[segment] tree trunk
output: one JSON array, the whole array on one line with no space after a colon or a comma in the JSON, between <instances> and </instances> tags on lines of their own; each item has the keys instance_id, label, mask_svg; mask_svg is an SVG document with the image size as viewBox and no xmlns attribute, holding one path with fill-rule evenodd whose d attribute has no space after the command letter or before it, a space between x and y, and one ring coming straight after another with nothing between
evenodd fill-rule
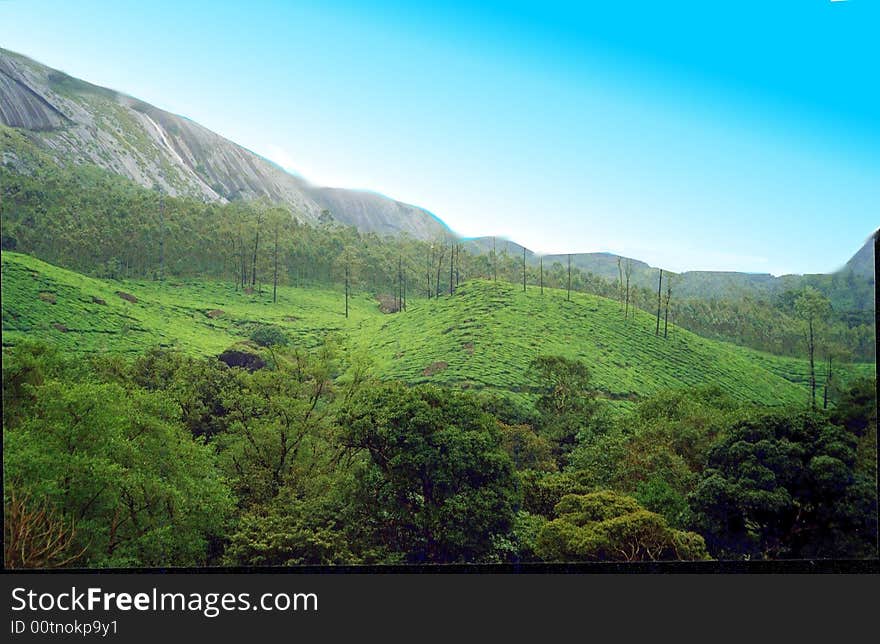
<instances>
[{"instance_id":1,"label":"tree trunk","mask_svg":"<svg viewBox=\"0 0 880 644\"><path fill-rule=\"evenodd\" d=\"M449 285L449 294L452 295L454 294L454 274L455 252L455 247L453 242L450 242L450 262Z\"/></svg>"},{"instance_id":2,"label":"tree trunk","mask_svg":"<svg viewBox=\"0 0 880 644\"><path fill-rule=\"evenodd\" d=\"M540 260L540 292L542 296L543 294L543 257L541 257Z\"/></svg>"},{"instance_id":3,"label":"tree trunk","mask_svg":"<svg viewBox=\"0 0 880 644\"><path fill-rule=\"evenodd\" d=\"M829 396L829 388L832 377L832 357L830 354L828 357L828 368L826 376L826 380L824 389L824 393L823 408L827 410L828 406Z\"/></svg>"},{"instance_id":4,"label":"tree trunk","mask_svg":"<svg viewBox=\"0 0 880 644\"><path fill-rule=\"evenodd\" d=\"M661 267L659 275L658 292L658 300L656 321L656 325L655 336L659 336L660 319L661 309L662 280L662 276L663 272Z\"/></svg>"},{"instance_id":5,"label":"tree trunk","mask_svg":"<svg viewBox=\"0 0 880 644\"><path fill-rule=\"evenodd\" d=\"M568 268L567 291L567 301L570 301L571 287L571 254L568 254Z\"/></svg>"},{"instance_id":6,"label":"tree trunk","mask_svg":"<svg viewBox=\"0 0 880 644\"><path fill-rule=\"evenodd\" d=\"M165 206L164 195L160 199L160 267L159 280L164 281L165 251Z\"/></svg>"},{"instance_id":7,"label":"tree trunk","mask_svg":"<svg viewBox=\"0 0 880 644\"><path fill-rule=\"evenodd\" d=\"M431 273L431 265L433 261L433 245L431 245L430 251L426 256L426 273L427 283L426 296L429 300L431 297L432 286Z\"/></svg>"},{"instance_id":8,"label":"tree trunk","mask_svg":"<svg viewBox=\"0 0 880 644\"><path fill-rule=\"evenodd\" d=\"M259 234L259 227L256 232L254 249L252 262L251 285L252 289L256 284L256 263L258 250Z\"/></svg>"},{"instance_id":9,"label":"tree trunk","mask_svg":"<svg viewBox=\"0 0 880 644\"><path fill-rule=\"evenodd\" d=\"M667 293L665 302L664 325L664 339L668 338L668 327L669 311L669 307L671 296L671 286L667 286Z\"/></svg>"},{"instance_id":10,"label":"tree trunk","mask_svg":"<svg viewBox=\"0 0 880 644\"><path fill-rule=\"evenodd\" d=\"M278 228L276 224L275 232L274 255L274 262L273 285L273 303L277 303L277 292L278 270Z\"/></svg>"},{"instance_id":11,"label":"tree trunk","mask_svg":"<svg viewBox=\"0 0 880 644\"><path fill-rule=\"evenodd\" d=\"M437 269L436 282L436 297L440 298L441 290L440 281L442 269L442 264L443 258L445 254L445 246L440 248L439 252Z\"/></svg>"},{"instance_id":12,"label":"tree trunk","mask_svg":"<svg viewBox=\"0 0 880 644\"><path fill-rule=\"evenodd\" d=\"M816 408L816 382L815 375L814 352L814 337L813 320L812 315L808 318L809 340L808 344L809 356L810 379L811 401L811 407L814 411Z\"/></svg>"}]
</instances>

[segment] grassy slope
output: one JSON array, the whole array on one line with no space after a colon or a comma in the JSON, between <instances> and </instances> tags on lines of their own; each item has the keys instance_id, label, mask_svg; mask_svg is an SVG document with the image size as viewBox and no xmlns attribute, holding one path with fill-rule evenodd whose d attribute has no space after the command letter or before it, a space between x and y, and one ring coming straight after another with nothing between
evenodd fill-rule
<instances>
[{"instance_id":1,"label":"grassy slope","mask_svg":"<svg viewBox=\"0 0 880 644\"><path fill-rule=\"evenodd\" d=\"M491 387L529 394L533 384L526 373L529 360L540 354L562 355L582 360L592 368L597 385L612 399L627 400L666 388L715 383L741 400L775 404L804 402L806 394L805 384L806 361L760 354L731 344L709 340L679 328L672 328L669 339L655 337L656 318L640 310L626 323L618 303L605 298L577 293L568 303L565 292L546 288L543 298L537 288L530 287L525 294L514 285L473 282L463 285L455 298L413 304L407 314L384 319L376 332L370 334L371 349L383 373L411 382L432 381L466 387ZM848 369L867 372L873 367L857 366Z\"/></svg>"},{"instance_id":2,"label":"grassy slope","mask_svg":"<svg viewBox=\"0 0 880 644\"><path fill-rule=\"evenodd\" d=\"M372 298L363 294L352 297L350 319L344 319L342 293L333 290L280 287L278 305L272 305L270 290L259 296L236 292L231 284L211 281L117 282L85 277L22 254L2 252L2 301L3 345L12 344L24 337L46 338L71 351L137 352L156 344L175 346L193 354L214 354L247 337L255 324L270 323L282 326L297 344L313 346L329 333L338 333L369 353L381 375L411 382L431 381L458 387L497 389L527 396L533 391L527 364L538 354L558 354L583 360L593 369L596 383L611 399L625 401L668 387L716 383L739 399L774 404L805 401L806 361L772 356L703 338L680 328L672 328L668 339L654 337L655 318L641 311L625 323L618 302L578 293L567 303L564 291L531 288L525 293L510 284L475 281L462 285L454 298L412 301L404 314L383 316ZM115 291L135 294L138 303L125 302ZM847 371L869 373L873 366L853 365ZM214 320L205 313L218 308L225 313ZM94 303L93 297L102 298L107 304Z\"/></svg>"},{"instance_id":3,"label":"grassy slope","mask_svg":"<svg viewBox=\"0 0 880 644\"><path fill-rule=\"evenodd\" d=\"M355 295L350 304L350 317L345 319L343 294L334 290L278 288L278 304L272 305L271 286L263 288L263 295L248 295L235 290L229 282L168 280L163 284L150 281L115 281L95 279L47 264L30 256L3 251L2 256L2 311L3 345L13 344L22 337L47 339L71 351L92 352L138 352L153 345L174 346L193 354L216 354L248 336L256 324L269 323L281 326L296 343L312 347L329 333L353 330L372 315L380 315L367 295ZM118 296L117 291L134 295L138 301L132 304ZM213 310L223 310L222 316L211 318L206 313ZM93 296L102 299L106 304L94 303ZM66 327L66 332L55 328L56 323Z\"/></svg>"}]
</instances>

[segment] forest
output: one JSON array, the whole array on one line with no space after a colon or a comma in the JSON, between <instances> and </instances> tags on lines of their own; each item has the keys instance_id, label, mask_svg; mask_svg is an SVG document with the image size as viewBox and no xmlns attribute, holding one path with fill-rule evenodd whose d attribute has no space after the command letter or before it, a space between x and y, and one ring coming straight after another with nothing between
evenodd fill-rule
<instances>
[{"instance_id":1,"label":"forest","mask_svg":"<svg viewBox=\"0 0 880 644\"><path fill-rule=\"evenodd\" d=\"M133 359L118 356L70 357L41 344L23 344L5 352L3 363L5 559L6 567L281 566L312 564L480 563L869 557L876 555L876 383L861 379L844 391L833 410L777 409L741 404L715 387L663 391L616 415L596 395L588 366L555 356L539 356L531 367L545 386L530 406L488 394L374 379L365 360L348 360L332 343L307 352L288 346L272 332L262 332L253 339L267 350L265 368L228 367L223 361L155 349Z\"/></svg>"},{"instance_id":2,"label":"forest","mask_svg":"<svg viewBox=\"0 0 880 644\"><path fill-rule=\"evenodd\" d=\"M13 130L1 128L3 143L15 159L0 167L3 264L3 346L4 562L7 568L222 566L260 566L854 558L877 557L876 392L873 319L844 304L848 278L821 280L775 299L676 299L674 274L659 274L657 289L630 288L621 264L621 280L607 280L558 262L535 266L507 253L469 254L452 235L430 241L382 237L335 224L330 211L312 224L264 201L215 204L170 197L89 166L58 167Z\"/></svg>"}]
</instances>

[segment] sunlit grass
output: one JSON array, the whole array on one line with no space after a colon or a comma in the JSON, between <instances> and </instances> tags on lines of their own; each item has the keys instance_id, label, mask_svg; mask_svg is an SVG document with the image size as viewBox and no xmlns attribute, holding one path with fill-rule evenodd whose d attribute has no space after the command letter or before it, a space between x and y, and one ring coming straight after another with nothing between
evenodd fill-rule
<instances>
[{"instance_id":1,"label":"sunlit grass","mask_svg":"<svg viewBox=\"0 0 880 644\"><path fill-rule=\"evenodd\" d=\"M589 364L601 393L620 408L661 389L716 384L739 400L775 405L806 402L808 375L806 360L769 355L727 343L707 339L673 326L667 338L655 337L656 319L637 309L626 322L618 302L576 292L568 302L564 291L531 287L524 293L515 285L477 280L461 285L455 295L429 300L410 300L406 313L383 314L371 294L354 293L345 319L343 291L330 288L279 286L277 303L272 302L271 287L247 295L231 283L213 280L119 281L96 279L62 269L20 253L2 252L2 310L3 346L12 345L24 338L43 339L74 353L139 353L152 346L173 347L193 355L215 355L247 337L258 325L271 324L282 328L295 346L314 347L330 336L338 338L344 350L358 350L370 358L377 375L413 383L432 382L462 389L484 389L522 398L533 397L537 384L530 375L529 362L538 355L563 355ZM869 375L874 365L844 365L840 376ZM126 301L119 293L134 295L136 302Z\"/></svg>"}]
</instances>

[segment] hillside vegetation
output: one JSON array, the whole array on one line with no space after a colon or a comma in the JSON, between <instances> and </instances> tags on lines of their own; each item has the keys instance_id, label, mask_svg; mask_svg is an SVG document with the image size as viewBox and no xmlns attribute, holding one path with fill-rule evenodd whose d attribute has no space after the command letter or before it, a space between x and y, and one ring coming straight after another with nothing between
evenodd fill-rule
<instances>
[{"instance_id":1,"label":"hillside vegetation","mask_svg":"<svg viewBox=\"0 0 880 644\"><path fill-rule=\"evenodd\" d=\"M4 347L26 339L43 339L74 353L140 353L152 346L172 347L192 355L215 355L248 338L258 327L270 325L281 330L294 346L313 348L332 335L348 348L369 355L378 376L414 383L430 382L465 389L487 389L529 398L540 384L532 381L528 364L539 355L560 355L589 364L601 395L616 401L631 401L667 388L713 383L738 400L773 405L805 402L808 366L805 360L778 357L707 339L672 325L667 339L655 336L655 318L641 310L625 322L618 301L576 292L568 302L565 290L529 288L525 293L510 284L476 279L459 286L454 296L410 301L405 312L384 315L375 299L365 294L352 295L346 319L343 292L329 288L281 286L273 305L270 287L250 294L217 280L102 280L59 268L26 255L6 251L2 252L2 317ZM872 365L847 365L846 373L869 375Z\"/></svg>"}]
</instances>

